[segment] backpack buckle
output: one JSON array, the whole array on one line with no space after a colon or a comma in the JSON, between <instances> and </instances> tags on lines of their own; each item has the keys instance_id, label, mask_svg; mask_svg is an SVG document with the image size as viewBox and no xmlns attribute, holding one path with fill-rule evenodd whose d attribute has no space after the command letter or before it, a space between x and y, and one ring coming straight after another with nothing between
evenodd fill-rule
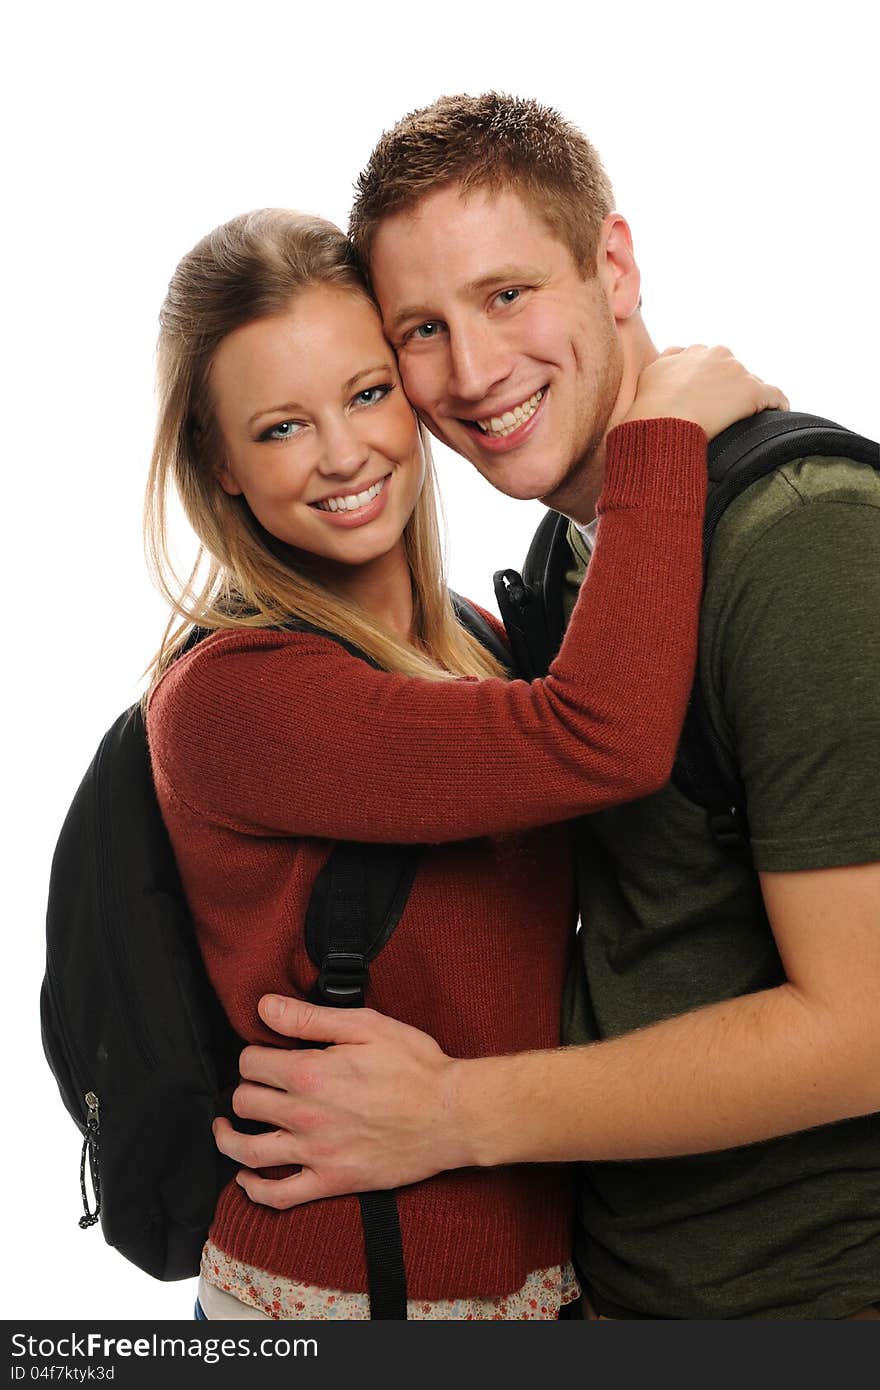
<instances>
[{"instance_id":1,"label":"backpack buckle","mask_svg":"<svg viewBox=\"0 0 880 1390\"><path fill-rule=\"evenodd\" d=\"M369 979L369 972L365 957L360 953L335 951L330 950L324 957L317 982L318 991L327 1002L337 1007L362 1006Z\"/></svg>"}]
</instances>

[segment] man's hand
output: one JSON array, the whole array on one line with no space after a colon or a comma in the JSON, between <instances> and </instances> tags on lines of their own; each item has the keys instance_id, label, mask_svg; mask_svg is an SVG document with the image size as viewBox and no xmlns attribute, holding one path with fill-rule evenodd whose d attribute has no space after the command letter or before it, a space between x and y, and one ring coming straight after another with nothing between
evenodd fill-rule
<instances>
[{"instance_id":1,"label":"man's hand","mask_svg":"<svg viewBox=\"0 0 880 1390\"><path fill-rule=\"evenodd\" d=\"M236 1115L278 1126L275 1132L256 1135L241 1134L224 1118L216 1120L213 1131L220 1150L245 1167L236 1178L251 1199L281 1210L319 1198L366 1190L394 1188L473 1162L472 1156L451 1146L456 1136L444 1132L443 1122L454 1097L456 1065L427 1034L368 1009L335 1009L271 995L260 1000L259 1011L266 1024L285 1037L334 1045L327 1048L288 1049L249 1045L241 1054L240 1072L243 1079L232 1097ZM268 1166L301 1164L300 1173L281 1179L266 1179L249 1170Z\"/></svg>"}]
</instances>

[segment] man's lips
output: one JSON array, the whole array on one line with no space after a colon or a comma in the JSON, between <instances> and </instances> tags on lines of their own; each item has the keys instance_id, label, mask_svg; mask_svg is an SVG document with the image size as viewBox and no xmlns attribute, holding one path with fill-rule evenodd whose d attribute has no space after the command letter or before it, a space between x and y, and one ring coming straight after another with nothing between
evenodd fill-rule
<instances>
[{"instance_id":1,"label":"man's lips","mask_svg":"<svg viewBox=\"0 0 880 1390\"><path fill-rule=\"evenodd\" d=\"M501 411L492 416L481 415L479 421L463 419L460 421L478 441L481 448L493 453L504 452L525 442L531 434L542 416L549 389L546 385L516 407L522 418L518 418L514 411ZM481 425L490 420L496 428L487 432ZM512 415L513 423L508 423Z\"/></svg>"}]
</instances>

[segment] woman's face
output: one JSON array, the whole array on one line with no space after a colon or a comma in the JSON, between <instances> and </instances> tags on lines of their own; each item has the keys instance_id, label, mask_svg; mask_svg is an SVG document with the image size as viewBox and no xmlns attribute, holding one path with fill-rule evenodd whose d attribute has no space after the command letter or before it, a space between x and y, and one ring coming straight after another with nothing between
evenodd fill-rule
<instances>
[{"instance_id":1,"label":"woman's face","mask_svg":"<svg viewBox=\"0 0 880 1390\"><path fill-rule=\"evenodd\" d=\"M424 459L415 416L402 390L393 352L384 338L377 312L364 297L340 287L318 286L298 294L287 312L252 322L225 337L211 366L210 387L226 455L218 469L219 484L231 495L243 494L254 515L271 535L332 565L363 566L402 548L402 534L414 508L424 478Z\"/></svg>"}]
</instances>

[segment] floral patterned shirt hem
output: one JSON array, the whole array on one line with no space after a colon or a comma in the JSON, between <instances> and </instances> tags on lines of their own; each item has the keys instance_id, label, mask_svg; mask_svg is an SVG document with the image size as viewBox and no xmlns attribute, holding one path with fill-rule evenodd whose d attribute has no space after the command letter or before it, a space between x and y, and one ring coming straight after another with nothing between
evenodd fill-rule
<instances>
[{"instance_id":1,"label":"floral patterned shirt hem","mask_svg":"<svg viewBox=\"0 0 880 1390\"><path fill-rule=\"evenodd\" d=\"M338 1320L369 1320L369 1300L366 1294L314 1287L279 1277L236 1261L208 1241L203 1251L201 1271L206 1282L273 1319ZM407 1320L554 1320L558 1318L560 1308L578 1298L580 1290L572 1264L533 1271L520 1289L509 1294L486 1297L435 1300L408 1299Z\"/></svg>"}]
</instances>

